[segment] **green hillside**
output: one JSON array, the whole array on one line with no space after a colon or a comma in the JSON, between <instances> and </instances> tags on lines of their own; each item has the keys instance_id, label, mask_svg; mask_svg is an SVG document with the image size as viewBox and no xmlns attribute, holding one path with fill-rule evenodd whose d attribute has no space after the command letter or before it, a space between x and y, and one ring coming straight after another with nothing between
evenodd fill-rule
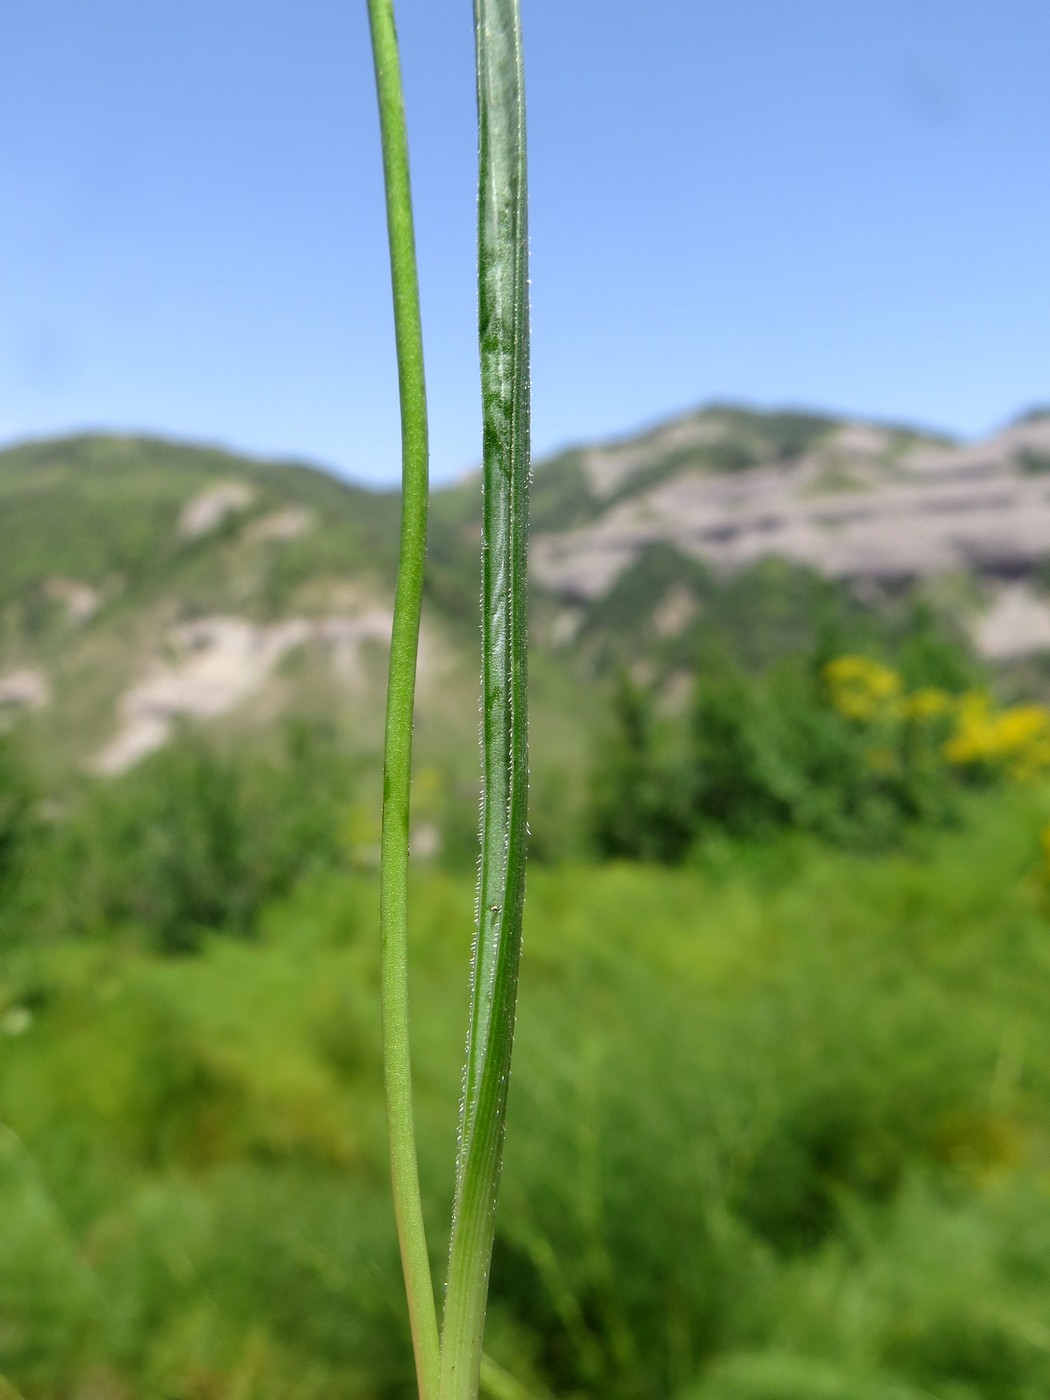
<instances>
[{"instance_id":1,"label":"green hillside","mask_svg":"<svg viewBox=\"0 0 1050 1400\"><path fill-rule=\"evenodd\" d=\"M292 502L317 511L306 569L300 550L281 551L293 560L277 570L284 590L323 570L371 570L386 577L395 558L389 536L397 505L388 493L373 493L341 483L325 472L299 465L259 462L219 450L139 438L85 437L22 445L0 453L0 489L5 508L0 526L0 600L5 608L24 600L25 590L40 583L43 568L101 589L123 587L144 601L168 586L193 591L215 586L219 602L230 603L239 583L236 559L223 549L245 526ZM226 529L204 549L181 548L175 527L182 509L196 496L219 483L242 482L252 493L242 510L231 511L239 530ZM280 589L253 600L261 607L274 604ZM340 553L333 552L333 537L341 543Z\"/></svg>"},{"instance_id":2,"label":"green hillside","mask_svg":"<svg viewBox=\"0 0 1050 1400\"><path fill-rule=\"evenodd\" d=\"M398 508L395 493L363 490L307 465L252 460L214 449L137 438L83 437L15 446L0 456L0 724L17 728L17 744L45 789L60 798L77 774L125 772L185 729L201 728L218 744L276 754L289 724L329 731L363 764L365 791L375 791ZM954 452L952 444L902 428L856 425L814 414L754 411L719 404L613 443L583 446L536 465L533 493L532 671L534 828L539 846L576 848L594 753L607 744L617 677L626 672L650 691L663 712L689 705L698 670L727 658L758 674L780 658L862 648L892 660L918 623L965 649L991 586L975 572L893 581L829 576L808 562L771 552L730 568L703 553L703 533L661 532L659 503L670 489L705 518L704 489L743 491L773 492L780 505L758 507L760 526L770 510L824 510L898 489L914 452ZM479 483L470 479L433 493L417 734L419 758L444 815L440 841L468 848L476 788L476 735ZM999 666L1006 689L1028 694L1045 686L1037 655ZM552 548L581 561L578 584L549 566ZM1020 425L1020 432L1041 433L1046 421L1036 416ZM1041 602L1027 605L1039 623Z\"/></svg>"},{"instance_id":3,"label":"green hillside","mask_svg":"<svg viewBox=\"0 0 1050 1400\"><path fill-rule=\"evenodd\" d=\"M276 722L298 718L335 724L361 753L375 754L398 523L396 495L365 490L301 464L261 462L218 450L132 437L84 437L31 443L0 452L0 718L19 722L20 742L52 782L89 767L118 772L154 748L182 721L265 744ZM863 626L872 602L792 561L760 561L728 576L674 542L648 542L605 588L583 600L545 582L541 567L533 583L534 691L537 734L548 737L551 767L569 766L602 711L608 686L602 681L623 665L644 668L657 685L672 685L715 643L740 652L750 666L811 644L822 627ZM537 465L533 492L534 553L579 525L614 519L618 508L680 474L747 474L749 467L798 461L839 427L832 418L714 407L624 442L576 450ZM476 480L433 493L419 723L425 761L445 761L473 733L480 499ZM599 455L618 460L616 486L600 491L587 461ZM881 597L873 607L878 617L900 612L897 599ZM916 438L893 429L889 452ZM536 754L542 768L548 741L542 737Z\"/></svg>"},{"instance_id":4,"label":"green hillside","mask_svg":"<svg viewBox=\"0 0 1050 1400\"><path fill-rule=\"evenodd\" d=\"M375 747L374 716L349 705L318 653L326 648L315 632L323 620L383 611L392 590L398 501L391 493L364 491L307 466L262 463L207 449L132 438L84 438L26 445L0 454L0 675L28 671L41 677L43 696L23 707L25 742L56 777L98 753L121 725L121 698L144 677L171 660L179 629L211 617L237 619L244 636L233 640L263 645L279 624L300 619L303 637L281 646L271 665L263 667L256 683L226 703L194 711L192 694L184 705L185 717L257 732L281 713L323 713L338 718L342 711L364 747ZM366 638L353 670L371 711L381 673L381 636ZM437 605L432 610L436 633L462 626ZM446 545L439 525L434 540L439 556L455 552Z\"/></svg>"}]
</instances>

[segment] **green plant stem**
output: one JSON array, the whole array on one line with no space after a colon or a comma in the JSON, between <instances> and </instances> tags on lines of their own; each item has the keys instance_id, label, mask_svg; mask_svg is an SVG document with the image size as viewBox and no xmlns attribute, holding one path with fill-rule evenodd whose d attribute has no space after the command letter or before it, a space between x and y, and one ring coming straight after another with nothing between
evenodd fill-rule
<instances>
[{"instance_id":1,"label":"green plant stem","mask_svg":"<svg viewBox=\"0 0 1050 1400\"><path fill-rule=\"evenodd\" d=\"M478 1393L482 1338L502 1152L520 956L527 828L526 541L529 458L529 369L525 120L519 0L475 0L479 130L479 320L483 413L484 504L482 562L482 816L478 914L454 1212L441 1347L440 1400L474 1400Z\"/></svg>"},{"instance_id":2,"label":"green plant stem","mask_svg":"<svg viewBox=\"0 0 1050 1400\"><path fill-rule=\"evenodd\" d=\"M439 1371L439 1332L421 1202L413 1113L408 1000L408 888L410 789L415 687L428 511L428 431L418 284L399 55L391 0L368 0L381 127L402 427L402 505L399 562L393 617L385 732L380 905L383 1053L393 1193L420 1397L426 1400L436 1397Z\"/></svg>"}]
</instances>

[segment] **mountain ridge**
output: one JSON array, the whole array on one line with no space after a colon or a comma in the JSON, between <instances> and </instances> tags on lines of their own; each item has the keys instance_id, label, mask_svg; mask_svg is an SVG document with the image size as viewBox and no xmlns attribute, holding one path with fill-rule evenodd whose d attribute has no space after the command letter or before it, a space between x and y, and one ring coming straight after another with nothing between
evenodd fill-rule
<instances>
[{"instance_id":1,"label":"mountain ridge","mask_svg":"<svg viewBox=\"0 0 1050 1400\"><path fill-rule=\"evenodd\" d=\"M223 730L268 726L281 712L338 713L365 748L376 748L397 539L398 493L357 485L310 464L243 457L222 448L125 435L79 435L65 439L37 439L0 451L0 715L19 722L57 772L77 765L114 773L158 746L185 720ZM532 574L538 711L565 711L562 749L572 751L587 708L571 698L585 667L617 657L665 679L688 663L703 618L731 631L748 631L749 606L777 615L778 597L791 598L794 622L781 626L786 646L828 590L844 590L862 607L916 588L946 594L982 651L1001 660L1050 646L1050 610L1041 585L1050 537L1050 415L1035 409L979 443L962 443L922 430L796 410L763 411L716 403L648 426L637 434L571 448L535 465L533 494ZM421 735L444 726L474 739L480 494L476 478L434 490L421 683Z\"/></svg>"}]
</instances>

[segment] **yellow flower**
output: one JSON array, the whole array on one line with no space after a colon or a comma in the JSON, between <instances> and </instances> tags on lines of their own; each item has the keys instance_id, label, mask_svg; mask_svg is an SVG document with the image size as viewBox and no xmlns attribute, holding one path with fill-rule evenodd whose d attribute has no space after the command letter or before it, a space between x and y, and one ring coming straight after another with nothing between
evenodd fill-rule
<instances>
[{"instance_id":1,"label":"yellow flower","mask_svg":"<svg viewBox=\"0 0 1050 1400\"><path fill-rule=\"evenodd\" d=\"M901 678L897 672L864 655L845 655L826 663L823 673L833 706L845 717L858 720L866 720L891 717L895 713L902 689Z\"/></svg>"},{"instance_id":2,"label":"yellow flower","mask_svg":"<svg viewBox=\"0 0 1050 1400\"><path fill-rule=\"evenodd\" d=\"M1013 777L1022 781L1034 778L1050 768L1050 710L1039 704L1016 706L995 712L986 693L972 692L962 698L958 708L955 731L944 746L944 755L949 762L957 765L986 764L1002 767Z\"/></svg>"},{"instance_id":3,"label":"yellow flower","mask_svg":"<svg viewBox=\"0 0 1050 1400\"><path fill-rule=\"evenodd\" d=\"M958 704L955 730L944 746L943 753L950 763L964 765L989 759L991 755L992 732L989 697L983 692L971 691L962 696Z\"/></svg>"}]
</instances>

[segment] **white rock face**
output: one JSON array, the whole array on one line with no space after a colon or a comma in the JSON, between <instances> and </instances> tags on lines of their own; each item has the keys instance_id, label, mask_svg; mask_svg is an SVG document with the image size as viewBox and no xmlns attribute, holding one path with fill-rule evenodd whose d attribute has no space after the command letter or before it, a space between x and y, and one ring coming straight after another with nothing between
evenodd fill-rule
<instances>
[{"instance_id":1,"label":"white rock face","mask_svg":"<svg viewBox=\"0 0 1050 1400\"><path fill-rule=\"evenodd\" d=\"M589 600L602 595L648 544L663 541L725 573L742 569L767 556L781 556L835 577L891 581L913 580L956 568L1003 577L1020 575L1050 554L1050 452L1050 419L1018 424L981 444L957 447L917 443L889 456L890 435L868 425L846 425L806 457L731 474L686 471L622 501L584 527L534 537L530 559L536 579L567 599Z\"/></svg>"},{"instance_id":2,"label":"white rock face","mask_svg":"<svg viewBox=\"0 0 1050 1400\"><path fill-rule=\"evenodd\" d=\"M653 615L653 626L659 636L673 636L681 632L697 613L698 607L696 600L690 592L682 586L669 591L656 608Z\"/></svg>"},{"instance_id":3,"label":"white rock face","mask_svg":"<svg viewBox=\"0 0 1050 1400\"><path fill-rule=\"evenodd\" d=\"M85 623L97 612L101 600L98 590L81 581L57 577L46 580L44 590L46 596L65 605L69 621L75 624Z\"/></svg>"},{"instance_id":4,"label":"white rock face","mask_svg":"<svg viewBox=\"0 0 1050 1400\"><path fill-rule=\"evenodd\" d=\"M253 541L271 541L280 542L290 540L307 532L313 524L313 513L303 507L292 506L269 514L254 522L247 533Z\"/></svg>"},{"instance_id":5,"label":"white rock face","mask_svg":"<svg viewBox=\"0 0 1050 1400\"><path fill-rule=\"evenodd\" d=\"M49 703L51 696L50 686L47 678L43 671L36 669L24 668L8 672L0 677L0 711L39 710Z\"/></svg>"},{"instance_id":6,"label":"white rock face","mask_svg":"<svg viewBox=\"0 0 1050 1400\"><path fill-rule=\"evenodd\" d=\"M649 434L623 442L585 450L582 459L583 468L594 496L600 500L613 495L626 480L656 456L691 447L701 447L716 441L723 435L724 429L717 421L687 419L661 426Z\"/></svg>"},{"instance_id":7,"label":"white rock face","mask_svg":"<svg viewBox=\"0 0 1050 1400\"><path fill-rule=\"evenodd\" d=\"M1025 584L1016 584L1000 589L989 610L976 622L973 631L975 645L981 654L992 660L1006 660L1050 647L1050 600L1039 596Z\"/></svg>"},{"instance_id":8,"label":"white rock face","mask_svg":"<svg viewBox=\"0 0 1050 1400\"><path fill-rule=\"evenodd\" d=\"M229 712L256 693L284 656L313 637L332 643L335 664L346 674L359 665L360 646L368 641L390 642L391 614L374 607L355 615L316 619L292 618L270 626L258 626L240 617L212 617L174 628L168 640L174 659L156 664L147 676L127 692L120 703L123 724L117 735L90 764L97 773L111 775L124 771L168 741L175 723L181 718L208 721Z\"/></svg>"},{"instance_id":9,"label":"white rock face","mask_svg":"<svg viewBox=\"0 0 1050 1400\"><path fill-rule=\"evenodd\" d=\"M201 537L213 531L230 515L242 511L250 504L254 494L248 483L232 481L217 485L200 494L187 503L179 519L178 530L179 536L187 540Z\"/></svg>"}]
</instances>

